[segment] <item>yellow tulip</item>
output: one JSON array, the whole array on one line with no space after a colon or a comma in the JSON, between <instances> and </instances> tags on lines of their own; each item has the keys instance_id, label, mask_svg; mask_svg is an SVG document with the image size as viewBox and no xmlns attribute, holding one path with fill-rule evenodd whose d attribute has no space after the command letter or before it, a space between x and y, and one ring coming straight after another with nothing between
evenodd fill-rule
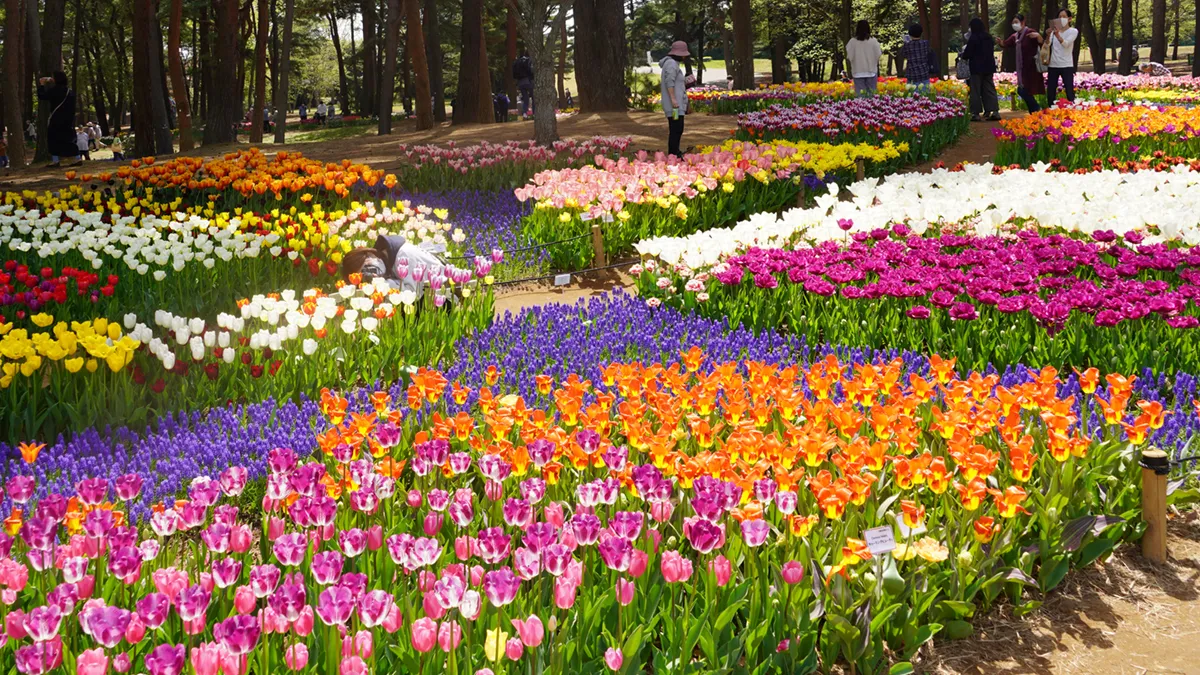
<instances>
[{"instance_id":1,"label":"yellow tulip","mask_svg":"<svg viewBox=\"0 0 1200 675\"><path fill-rule=\"evenodd\" d=\"M70 359L66 359L63 363L68 372L73 373L79 372L84 364L84 359L80 357Z\"/></svg>"},{"instance_id":2,"label":"yellow tulip","mask_svg":"<svg viewBox=\"0 0 1200 675\"><path fill-rule=\"evenodd\" d=\"M37 326L43 328L48 326L54 322L54 317L47 313L43 312L30 316L30 320Z\"/></svg>"},{"instance_id":3,"label":"yellow tulip","mask_svg":"<svg viewBox=\"0 0 1200 675\"><path fill-rule=\"evenodd\" d=\"M87 360L85 366L89 373L95 373L98 368L98 363L96 359L92 358Z\"/></svg>"}]
</instances>

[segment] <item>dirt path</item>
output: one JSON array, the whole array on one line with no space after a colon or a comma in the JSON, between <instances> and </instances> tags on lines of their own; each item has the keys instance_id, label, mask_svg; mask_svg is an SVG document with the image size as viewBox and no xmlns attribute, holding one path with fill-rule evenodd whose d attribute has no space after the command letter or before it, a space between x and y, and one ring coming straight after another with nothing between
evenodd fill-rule
<instances>
[{"instance_id":1,"label":"dirt path","mask_svg":"<svg viewBox=\"0 0 1200 675\"><path fill-rule=\"evenodd\" d=\"M1062 586L1047 597L1043 606L1029 617L1014 617L1006 606L976 620L976 635L961 641L935 641L929 657L919 664L919 672L935 674L1008 675L1047 673L1089 675L1157 674L1194 675L1200 672L1200 517L1193 511L1170 522L1169 559L1165 566L1154 565L1141 557L1137 543L1124 546L1107 562L1071 572Z\"/></svg>"}]
</instances>

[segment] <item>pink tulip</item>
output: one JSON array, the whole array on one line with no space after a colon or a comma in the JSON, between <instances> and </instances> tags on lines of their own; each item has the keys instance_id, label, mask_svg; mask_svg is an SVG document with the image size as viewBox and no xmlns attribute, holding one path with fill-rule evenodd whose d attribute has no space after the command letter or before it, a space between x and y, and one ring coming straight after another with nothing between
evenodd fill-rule
<instances>
[{"instance_id":1,"label":"pink tulip","mask_svg":"<svg viewBox=\"0 0 1200 675\"><path fill-rule=\"evenodd\" d=\"M555 528L562 528L565 521L565 516L563 508L561 504L556 502L551 502L544 508L543 513L545 521L555 526Z\"/></svg>"},{"instance_id":2,"label":"pink tulip","mask_svg":"<svg viewBox=\"0 0 1200 675\"><path fill-rule=\"evenodd\" d=\"M784 564L781 569L781 575L785 583L792 585L799 583L804 578L804 568L802 564L794 560Z\"/></svg>"},{"instance_id":3,"label":"pink tulip","mask_svg":"<svg viewBox=\"0 0 1200 675\"><path fill-rule=\"evenodd\" d=\"M373 652L373 637L370 631L366 630L360 630L353 636L347 635L343 640L342 657L348 657L352 655L357 655L364 659L370 659Z\"/></svg>"},{"instance_id":4,"label":"pink tulip","mask_svg":"<svg viewBox=\"0 0 1200 675\"><path fill-rule=\"evenodd\" d=\"M517 661L523 656L524 648L522 641L518 638L510 638L507 642L505 648L505 653L508 658L513 661Z\"/></svg>"},{"instance_id":5,"label":"pink tulip","mask_svg":"<svg viewBox=\"0 0 1200 675\"><path fill-rule=\"evenodd\" d=\"M445 614L447 610L439 601L435 593L431 592L423 595L422 606L426 615L435 620L440 620Z\"/></svg>"},{"instance_id":6,"label":"pink tulip","mask_svg":"<svg viewBox=\"0 0 1200 675\"><path fill-rule=\"evenodd\" d=\"M692 574L692 564L690 560L682 557L677 551L668 551L663 554L661 561L661 569L664 579L667 583L674 583L689 580Z\"/></svg>"},{"instance_id":7,"label":"pink tulip","mask_svg":"<svg viewBox=\"0 0 1200 675\"><path fill-rule=\"evenodd\" d=\"M289 646L285 652L284 659L285 663L290 670L294 671L303 670L307 666L309 658L308 649L304 643L296 643Z\"/></svg>"},{"instance_id":8,"label":"pink tulip","mask_svg":"<svg viewBox=\"0 0 1200 675\"><path fill-rule=\"evenodd\" d=\"M189 586L188 576L186 572L178 570L172 567L156 570L152 575L152 580L156 589L167 597L170 603L174 604L178 595L181 591Z\"/></svg>"},{"instance_id":9,"label":"pink tulip","mask_svg":"<svg viewBox=\"0 0 1200 675\"><path fill-rule=\"evenodd\" d=\"M406 500L409 507L414 508L419 508L423 502L423 496L420 490L412 489L407 494Z\"/></svg>"},{"instance_id":10,"label":"pink tulip","mask_svg":"<svg viewBox=\"0 0 1200 675\"><path fill-rule=\"evenodd\" d=\"M383 546L383 531L382 526L377 524L367 530L367 546L370 551L377 551Z\"/></svg>"},{"instance_id":11,"label":"pink tulip","mask_svg":"<svg viewBox=\"0 0 1200 675\"><path fill-rule=\"evenodd\" d=\"M576 593L578 585L566 576L562 576L555 580L554 595L555 605L560 609L571 609L575 603L576 599Z\"/></svg>"},{"instance_id":12,"label":"pink tulip","mask_svg":"<svg viewBox=\"0 0 1200 675\"><path fill-rule=\"evenodd\" d=\"M663 523L671 519L673 512L673 504L668 500L652 501L650 512L652 519L659 523Z\"/></svg>"},{"instance_id":13,"label":"pink tulip","mask_svg":"<svg viewBox=\"0 0 1200 675\"><path fill-rule=\"evenodd\" d=\"M144 638L146 631L146 625L136 613L132 613L130 617L129 623L125 631L124 638L126 642L132 645L138 643Z\"/></svg>"},{"instance_id":14,"label":"pink tulip","mask_svg":"<svg viewBox=\"0 0 1200 675\"><path fill-rule=\"evenodd\" d=\"M306 605L301 611L299 616L293 624L293 628L298 635L302 637L306 637L312 633L314 625L314 613L311 606Z\"/></svg>"},{"instance_id":15,"label":"pink tulip","mask_svg":"<svg viewBox=\"0 0 1200 675\"><path fill-rule=\"evenodd\" d=\"M440 624L438 630L438 643L441 649L445 652L449 652L457 648L461 642L462 638L462 629L460 625L457 621L448 621Z\"/></svg>"},{"instance_id":16,"label":"pink tulip","mask_svg":"<svg viewBox=\"0 0 1200 675\"><path fill-rule=\"evenodd\" d=\"M632 603L635 593L635 586L633 582L621 578L617 580L615 588L618 602L623 606L627 606Z\"/></svg>"},{"instance_id":17,"label":"pink tulip","mask_svg":"<svg viewBox=\"0 0 1200 675\"><path fill-rule=\"evenodd\" d=\"M352 656L343 659L339 667L339 675L367 675L368 671L366 664L363 659L357 656Z\"/></svg>"},{"instance_id":18,"label":"pink tulip","mask_svg":"<svg viewBox=\"0 0 1200 675\"><path fill-rule=\"evenodd\" d=\"M21 640L29 635L24 628L25 614L21 609L11 610L6 616L4 622L5 634L12 640Z\"/></svg>"},{"instance_id":19,"label":"pink tulip","mask_svg":"<svg viewBox=\"0 0 1200 675\"><path fill-rule=\"evenodd\" d=\"M202 614L192 619L184 620L183 622L184 632L188 635L199 635L203 633L207 630L206 616Z\"/></svg>"},{"instance_id":20,"label":"pink tulip","mask_svg":"<svg viewBox=\"0 0 1200 675\"><path fill-rule=\"evenodd\" d=\"M252 531L248 526L241 524L232 525L230 536L230 551L237 553L244 553L249 550L252 543Z\"/></svg>"},{"instance_id":21,"label":"pink tulip","mask_svg":"<svg viewBox=\"0 0 1200 675\"><path fill-rule=\"evenodd\" d=\"M112 661L113 669L118 673L125 673L129 671L132 665L132 661L128 653L123 652L113 657Z\"/></svg>"},{"instance_id":22,"label":"pink tulip","mask_svg":"<svg viewBox=\"0 0 1200 675\"><path fill-rule=\"evenodd\" d=\"M268 521L267 534L268 541L274 542L280 538L285 532L285 522L280 518L272 516Z\"/></svg>"},{"instance_id":23,"label":"pink tulip","mask_svg":"<svg viewBox=\"0 0 1200 675\"><path fill-rule=\"evenodd\" d=\"M76 675L104 675L107 671L109 660L102 648L96 648L81 652L77 657L76 670Z\"/></svg>"},{"instance_id":24,"label":"pink tulip","mask_svg":"<svg viewBox=\"0 0 1200 675\"><path fill-rule=\"evenodd\" d=\"M246 615L251 613L255 610L257 600L252 590L249 586L243 585L237 588L234 595L234 607L239 614Z\"/></svg>"},{"instance_id":25,"label":"pink tulip","mask_svg":"<svg viewBox=\"0 0 1200 675\"><path fill-rule=\"evenodd\" d=\"M411 629L411 641L413 646L418 652L425 653L429 652L433 647L437 640L437 622L427 617L424 617L413 622Z\"/></svg>"},{"instance_id":26,"label":"pink tulip","mask_svg":"<svg viewBox=\"0 0 1200 675\"><path fill-rule=\"evenodd\" d=\"M457 558L461 561L467 561L470 557L470 537L465 535L456 538L454 544L455 553Z\"/></svg>"},{"instance_id":27,"label":"pink tulip","mask_svg":"<svg viewBox=\"0 0 1200 675\"><path fill-rule=\"evenodd\" d=\"M95 576L88 574L90 575L85 575L76 583L76 587L79 593L80 598L90 598L94 592L95 582Z\"/></svg>"},{"instance_id":28,"label":"pink tulip","mask_svg":"<svg viewBox=\"0 0 1200 675\"><path fill-rule=\"evenodd\" d=\"M527 620L516 619L512 619L511 622L518 636L523 644L528 647L536 647L543 643L544 635L544 626L542 621L537 615L530 615Z\"/></svg>"},{"instance_id":29,"label":"pink tulip","mask_svg":"<svg viewBox=\"0 0 1200 675\"><path fill-rule=\"evenodd\" d=\"M191 663L195 671L196 675L215 675L219 669L221 649L216 643L203 643L198 646L192 648L189 657Z\"/></svg>"},{"instance_id":30,"label":"pink tulip","mask_svg":"<svg viewBox=\"0 0 1200 675\"><path fill-rule=\"evenodd\" d=\"M631 576L635 578L640 578L645 572L647 568L649 556L646 552L639 549L635 549L632 555L632 559L628 571Z\"/></svg>"},{"instance_id":31,"label":"pink tulip","mask_svg":"<svg viewBox=\"0 0 1200 675\"><path fill-rule=\"evenodd\" d=\"M719 587L724 587L730 580L732 573L731 563L723 554L708 562L708 568L714 575Z\"/></svg>"},{"instance_id":32,"label":"pink tulip","mask_svg":"<svg viewBox=\"0 0 1200 675\"><path fill-rule=\"evenodd\" d=\"M394 634L402 625L402 616L397 605L393 604L386 616L381 625L387 633Z\"/></svg>"},{"instance_id":33,"label":"pink tulip","mask_svg":"<svg viewBox=\"0 0 1200 675\"><path fill-rule=\"evenodd\" d=\"M605 663L610 670L616 671L621 669L623 662L623 653L619 650L615 648L610 648L605 651L604 659Z\"/></svg>"}]
</instances>

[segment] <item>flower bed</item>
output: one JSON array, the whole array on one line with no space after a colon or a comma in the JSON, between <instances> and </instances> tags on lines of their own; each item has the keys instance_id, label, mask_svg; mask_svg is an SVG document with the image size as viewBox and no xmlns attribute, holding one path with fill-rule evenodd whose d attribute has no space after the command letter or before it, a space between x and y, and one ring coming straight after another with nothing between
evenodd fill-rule
<instances>
[{"instance_id":1,"label":"flower bed","mask_svg":"<svg viewBox=\"0 0 1200 675\"><path fill-rule=\"evenodd\" d=\"M737 138L761 142L782 139L842 143L877 143L885 139L908 144L910 152L902 158L907 163L928 158L967 130L969 123L966 104L961 99L942 96L881 96L828 101L797 107L773 106L763 111L739 115Z\"/></svg>"},{"instance_id":2,"label":"flower bed","mask_svg":"<svg viewBox=\"0 0 1200 675\"><path fill-rule=\"evenodd\" d=\"M1200 79L1189 76L1153 76L1138 74L1125 76L1113 73L1097 75L1089 72L1079 72L1075 74L1074 84L1077 97L1096 100L1123 101L1137 100L1149 95L1177 95L1183 97L1194 96L1200 93ZM995 77L998 92L1003 96L1016 96L1016 73L997 73Z\"/></svg>"},{"instance_id":3,"label":"flower bed","mask_svg":"<svg viewBox=\"0 0 1200 675\"><path fill-rule=\"evenodd\" d=\"M581 166L595 162L597 157L617 158L626 152L631 142L631 137L597 137L581 141L568 139L557 141L550 147L542 147L531 141L496 143L483 142L478 144L460 146L451 141L445 145L400 145L399 150L406 161L397 171L397 183L410 191L420 192L455 190L511 190L524 184L539 171Z\"/></svg>"},{"instance_id":4,"label":"flower bed","mask_svg":"<svg viewBox=\"0 0 1200 675\"><path fill-rule=\"evenodd\" d=\"M969 368L1004 367L1017 364L1091 367L1120 372L1198 370L1196 328L1200 323L1194 299L1200 295L1200 253L1196 249L1140 244L1142 236L1132 231L1122 243L1113 232L1097 231L1090 241L1024 230L1015 236L912 235L904 225L863 235L847 246L828 241L811 248L756 249L731 258L707 274L688 280L653 269L642 273L638 294L759 329L781 328L835 343L953 353Z\"/></svg>"},{"instance_id":5,"label":"flower bed","mask_svg":"<svg viewBox=\"0 0 1200 675\"><path fill-rule=\"evenodd\" d=\"M995 174L992 164L967 165L960 171L936 170L929 173L904 174L858 182L847 188L852 198L842 199L841 190L832 186L830 194L816 198L815 208L790 210L781 214L759 213L729 228L714 229L681 237L656 237L638 242L634 248L641 254L654 257L688 275L708 271L728 257L753 247L774 248L802 242L842 241L902 222L919 235L938 223L970 225L975 234L991 235L1011 221L1033 220L1046 227L1089 235L1105 229L1122 236L1129 232L1143 233L1146 244L1173 241L1189 245L1200 244L1200 204L1196 204L1200 174L1182 166L1170 171L1147 171L1127 173L1111 170L1063 174L1041 164L1030 171L1003 171Z\"/></svg>"},{"instance_id":6,"label":"flower bed","mask_svg":"<svg viewBox=\"0 0 1200 675\"><path fill-rule=\"evenodd\" d=\"M835 145L785 142L762 144L731 142L686 156L683 160L657 155L652 159L644 152L633 159L605 160L596 166L545 172L536 175L530 184L516 191L518 199L535 201L533 212L524 220L524 229L538 241L549 242L587 234L592 221L602 220L605 250L614 253L625 251L637 240L655 234L686 233L717 227L754 211L776 211L795 202L803 175L814 172L831 179L852 174L856 160L863 157L874 172L876 164L887 166L906 150L906 146L854 144ZM551 254L554 265L560 269L577 269L591 259L591 242L581 241L576 245L555 247Z\"/></svg>"},{"instance_id":7,"label":"flower bed","mask_svg":"<svg viewBox=\"0 0 1200 675\"><path fill-rule=\"evenodd\" d=\"M1117 105L1104 103L1093 105L1059 105L1022 118L1003 121L993 132L999 141L995 158L996 163L1026 165L1058 159L1071 168L1084 168L1107 162L1112 158L1119 160L1138 160L1155 152L1192 157L1200 155L1200 110L1178 106Z\"/></svg>"},{"instance_id":8,"label":"flower bed","mask_svg":"<svg viewBox=\"0 0 1200 675\"><path fill-rule=\"evenodd\" d=\"M721 115L738 114L758 111L773 105L788 106L803 105L825 100L842 100L856 97L852 82L800 82L766 85L750 90L729 90L718 87L695 87L688 90L688 97L694 111ZM884 77L878 81L878 95L904 96L912 93L904 78ZM967 88L962 84L952 80L939 80L933 84L933 93L967 99Z\"/></svg>"},{"instance_id":9,"label":"flower bed","mask_svg":"<svg viewBox=\"0 0 1200 675\"><path fill-rule=\"evenodd\" d=\"M610 364L594 386L585 376L543 380L537 398L481 397L473 406L437 372L415 375L405 403L376 395L371 414L347 415L349 400L324 394L318 456L305 463L290 448L270 448L263 521L247 521L237 510L250 472L239 466L191 480L187 497L133 523L125 517L151 476L89 477L61 497L38 497L30 469L8 479L7 492L21 506L5 522L6 652L24 672L46 672L65 662L95 668L141 664L153 675L182 672L185 661L259 675L307 668L329 672L427 672L471 673L485 663L586 672L668 670L669 654L690 653L707 668L742 660L797 672L841 661L869 673L908 659L935 634L967 635L971 616L993 604L1006 586L1023 611L1037 606L1018 590L1025 585L1051 591L1071 568L1106 556L1119 541L1136 534L1136 462L1123 448L1163 422L1162 410L1148 403L1127 432L1107 421L1100 435L1082 436L1051 369L1019 389L997 389L998 375L953 377L953 362L935 361L932 379L903 374L899 361L850 366L829 358L804 367L716 361L694 348L674 367ZM865 532L883 526L897 541L890 555L864 543ZM1122 411L1131 401L1132 383L1113 376L1107 394Z\"/></svg>"}]
</instances>

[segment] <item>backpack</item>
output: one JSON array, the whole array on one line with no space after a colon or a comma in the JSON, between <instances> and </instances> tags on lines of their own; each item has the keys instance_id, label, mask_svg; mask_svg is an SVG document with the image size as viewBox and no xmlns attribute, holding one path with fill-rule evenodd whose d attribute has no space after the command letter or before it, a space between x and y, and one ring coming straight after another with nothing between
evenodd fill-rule
<instances>
[{"instance_id":1,"label":"backpack","mask_svg":"<svg viewBox=\"0 0 1200 675\"><path fill-rule=\"evenodd\" d=\"M956 77L960 80L969 80L971 75L970 64L969 58L965 56L963 52L960 52L956 64ZM963 51L965 52L965 46Z\"/></svg>"}]
</instances>

